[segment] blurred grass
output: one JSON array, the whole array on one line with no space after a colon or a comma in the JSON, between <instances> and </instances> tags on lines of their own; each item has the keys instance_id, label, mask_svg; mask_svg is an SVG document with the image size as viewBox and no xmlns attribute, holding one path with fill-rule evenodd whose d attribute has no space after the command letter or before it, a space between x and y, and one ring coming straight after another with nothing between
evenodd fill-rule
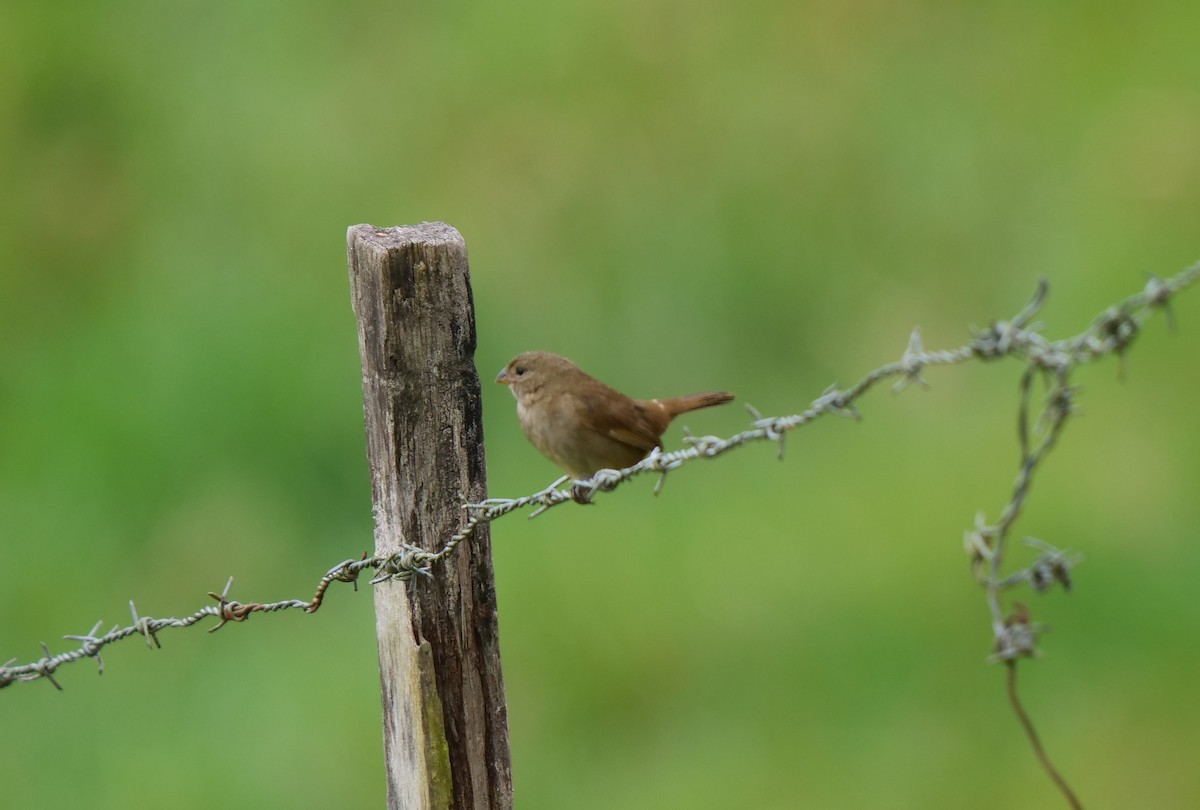
<instances>
[{"instance_id":1,"label":"blurred grass","mask_svg":"<svg viewBox=\"0 0 1200 810\"><path fill-rule=\"evenodd\" d=\"M898 356L916 323L930 348L962 343L967 327L1016 312L1042 274L1053 284L1044 318L1053 337L1077 331L1102 307L1193 261L1200 182L1200 64L1191 56L1198 11L1176 4L745 3L306 4L129 4L7 7L0 28L0 565L0 659L37 656L37 642L124 620L130 597L143 614L183 614L234 573L239 599L306 596L318 574L371 542L356 341L344 274L344 227L444 219L465 233L471 252L483 380L522 349L551 348L636 396L724 386L767 413L793 412L820 392ZM1003 701L1002 671L984 665L989 636L982 596L968 577L958 541L979 508L995 515L1015 474L1015 366L930 370L931 391L870 397L862 423L824 421L791 437L783 465L761 446L674 474L658 499L642 481L588 509L496 524L494 539L519 807L1059 807ZM1033 609L1053 625L1044 659L1021 670L1029 707L1055 760L1089 805L1187 807L1199 803L1194 599L1198 315L1194 290L1179 300L1176 336L1156 322L1131 351L1122 383L1113 363L1081 373L1083 410L1040 477L1019 530L1086 553L1076 593L1038 598ZM344 590L315 617L271 616L212 635L177 632L152 654L130 641L110 651L103 679L81 664L60 672L64 695L45 684L16 685L0 696L0 778L6 807L127 807L130 798L176 807L379 806L383 788L370 596ZM555 473L520 437L507 391L484 389L491 492L518 496L546 484ZM732 407L688 419L695 432L730 433L746 418Z\"/></svg>"}]
</instances>

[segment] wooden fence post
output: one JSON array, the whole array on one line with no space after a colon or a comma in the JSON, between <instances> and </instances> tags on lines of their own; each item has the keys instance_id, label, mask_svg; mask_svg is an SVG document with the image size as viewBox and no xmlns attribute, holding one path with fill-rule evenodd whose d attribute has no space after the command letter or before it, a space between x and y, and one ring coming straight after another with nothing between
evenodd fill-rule
<instances>
[{"instance_id":1,"label":"wooden fence post","mask_svg":"<svg viewBox=\"0 0 1200 810\"><path fill-rule=\"evenodd\" d=\"M480 382L472 360L477 341L465 242L454 228L441 222L385 229L359 224L348 229L348 263L363 366L366 433L375 518L375 555L383 556L399 550L401 541L434 551L465 521L461 500L479 501L486 497ZM449 558L433 567L433 576L381 583L374 589L381 681L389 808L489 808L505 810L512 807L511 769L488 526L481 526Z\"/></svg>"}]
</instances>

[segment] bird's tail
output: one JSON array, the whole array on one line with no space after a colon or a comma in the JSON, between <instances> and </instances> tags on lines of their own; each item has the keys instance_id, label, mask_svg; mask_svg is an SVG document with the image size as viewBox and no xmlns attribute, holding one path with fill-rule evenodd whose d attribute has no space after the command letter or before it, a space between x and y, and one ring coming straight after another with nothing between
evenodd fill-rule
<instances>
[{"instance_id":1,"label":"bird's tail","mask_svg":"<svg viewBox=\"0 0 1200 810\"><path fill-rule=\"evenodd\" d=\"M660 401L672 418L684 413L707 407L723 404L733 400L735 395L727 392L708 392L688 395Z\"/></svg>"}]
</instances>

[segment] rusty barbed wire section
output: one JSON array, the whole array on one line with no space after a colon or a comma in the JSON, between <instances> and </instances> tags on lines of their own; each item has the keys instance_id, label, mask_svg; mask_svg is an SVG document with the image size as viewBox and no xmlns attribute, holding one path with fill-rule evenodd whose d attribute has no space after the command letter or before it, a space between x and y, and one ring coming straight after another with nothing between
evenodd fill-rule
<instances>
[{"instance_id":1,"label":"rusty barbed wire section","mask_svg":"<svg viewBox=\"0 0 1200 810\"><path fill-rule=\"evenodd\" d=\"M1077 391L1070 381L1073 369L1115 353L1121 359L1156 309L1165 312L1169 329L1175 325L1169 305L1172 297L1200 279L1199 262L1170 279L1151 277L1140 292L1105 310L1081 334L1062 340L1048 340L1033 320L1047 298L1048 282L1041 280L1033 297L1014 317L977 331L970 342L951 350L927 351L916 328L900 360L875 369L847 389L832 385L799 414L766 418L751 407L751 428L723 439L715 436L685 436L685 448L668 452L656 451L638 463L622 470L602 470L583 482L561 478L543 490L518 498L493 498L463 505L467 521L435 551L404 544L397 553L341 562L322 576L312 599L243 603L229 598L232 577L221 593L208 593L216 602L181 618L157 619L139 616L131 601L132 624L99 635L100 622L87 634L63 636L80 644L77 648L53 655L43 642L43 657L21 665L12 660L0 667L0 687L45 678L61 690L53 674L62 665L93 657L102 673L101 650L110 644L140 634L150 645L159 646L158 633L167 628L189 627L210 616L219 620L210 633L230 622L244 622L254 613L294 609L316 613L332 581L356 583L361 572L369 568L376 572L369 584L433 575L433 566L450 556L482 526L516 511L535 506L530 519L567 502L590 503L599 492L610 492L636 476L657 472L656 494L662 489L667 473L698 459L711 459L756 441L775 442L782 459L788 432L831 414L861 419L856 400L880 383L895 378L892 390L897 394L912 384L928 387L921 374L928 367L1013 357L1026 363L1019 390L1018 434L1022 458L1011 496L992 524L980 513L963 538L973 573L986 591L995 640L992 660L1009 662L1036 654L1036 639L1042 629L1020 602L1006 615L1001 594L1026 582L1039 592L1055 585L1070 588L1078 556L1031 537L1025 542L1040 553L1029 566L1007 575L1003 574L1007 540L1028 495L1035 472L1054 446L1074 408ZM1035 378L1042 378L1046 392L1037 408L1032 403Z\"/></svg>"},{"instance_id":2,"label":"rusty barbed wire section","mask_svg":"<svg viewBox=\"0 0 1200 810\"><path fill-rule=\"evenodd\" d=\"M65 639L80 642L76 649L53 655L45 643L41 644L44 657L26 664L16 665L13 658L0 667L0 688L16 683L45 678L61 691L62 687L54 677L54 673L60 666L87 658L96 659L99 673L103 673L102 649L110 644L137 635L143 636L150 648L162 647L157 635L164 629L189 627L210 616L218 619L218 623L210 628L209 632L215 632L229 622L244 622L254 613L298 609L308 613L315 613L321 605L329 585L336 580L356 584L361 570L380 567L382 560L365 555L359 560L347 560L334 567L320 579L313 598L307 601L293 599L267 603L251 602L244 603L228 598L234 579L229 579L221 593L208 592L217 605L207 605L182 618L161 618L139 617L134 601L130 602L132 625L117 627L99 636L103 622L98 622L88 633L81 635L64 635Z\"/></svg>"}]
</instances>

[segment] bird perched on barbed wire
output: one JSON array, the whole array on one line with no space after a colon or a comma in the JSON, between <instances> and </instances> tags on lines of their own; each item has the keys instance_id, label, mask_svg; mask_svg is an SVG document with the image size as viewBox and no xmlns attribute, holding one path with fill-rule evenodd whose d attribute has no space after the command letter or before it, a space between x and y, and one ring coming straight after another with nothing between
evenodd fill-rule
<instances>
[{"instance_id":1,"label":"bird perched on barbed wire","mask_svg":"<svg viewBox=\"0 0 1200 810\"><path fill-rule=\"evenodd\" d=\"M575 479L587 479L600 469L621 469L635 464L661 445L661 437L673 419L683 413L732 401L735 396L726 392L701 393L667 399L634 400L588 375L568 359L551 353L534 351L518 355L496 377L497 382L508 385L517 401L517 411L524 435L545 456Z\"/></svg>"}]
</instances>

